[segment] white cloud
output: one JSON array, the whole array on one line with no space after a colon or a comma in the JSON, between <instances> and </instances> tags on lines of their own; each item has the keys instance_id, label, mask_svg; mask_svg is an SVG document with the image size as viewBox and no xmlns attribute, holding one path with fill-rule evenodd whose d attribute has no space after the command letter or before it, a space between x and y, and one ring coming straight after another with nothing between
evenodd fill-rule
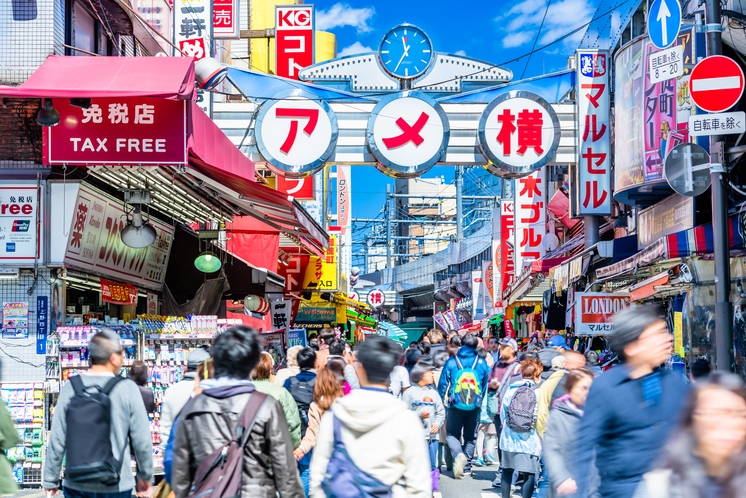
<instances>
[{"instance_id":1,"label":"white cloud","mask_svg":"<svg viewBox=\"0 0 746 498\"><path fill-rule=\"evenodd\" d=\"M347 4L343 3L337 3L327 10L321 10L316 12L316 28L319 30L329 30L335 28L349 26L353 27L360 33L367 33L373 30L369 23L375 14L375 9L371 7L361 8L354 8Z\"/></svg>"},{"instance_id":2,"label":"white cloud","mask_svg":"<svg viewBox=\"0 0 746 498\"><path fill-rule=\"evenodd\" d=\"M465 50L458 50L458 51L454 53L454 55L461 56L465 56L467 55Z\"/></svg>"},{"instance_id":3,"label":"white cloud","mask_svg":"<svg viewBox=\"0 0 746 498\"><path fill-rule=\"evenodd\" d=\"M508 33L502 40L503 47L508 48L523 46L534 40L544 17L548 0L523 0L494 20ZM560 0L551 4L547 13L537 45L539 47L553 41L586 24L592 19L595 9L591 0ZM566 47L576 46L585 33L585 29L581 29L576 33L560 42Z\"/></svg>"},{"instance_id":4,"label":"white cloud","mask_svg":"<svg viewBox=\"0 0 746 498\"><path fill-rule=\"evenodd\" d=\"M344 48L338 53L338 57L360 54L361 53L373 52L374 50L371 48L363 45L357 41L349 46Z\"/></svg>"}]
</instances>

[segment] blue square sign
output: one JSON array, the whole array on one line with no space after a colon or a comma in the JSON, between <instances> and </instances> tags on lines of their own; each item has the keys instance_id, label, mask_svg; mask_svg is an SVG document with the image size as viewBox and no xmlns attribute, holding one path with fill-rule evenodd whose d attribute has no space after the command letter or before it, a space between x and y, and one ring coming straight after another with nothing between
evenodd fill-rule
<instances>
[{"instance_id":1,"label":"blue square sign","mask_svg":"<svg viewBox=\"0 0 746 498\"><path fill-rule=\"evenodd\" d=\"M15 252L16 250L16 246L15 242L7 242L6 245L6 252Z\"/></svg>"}]
</instances>

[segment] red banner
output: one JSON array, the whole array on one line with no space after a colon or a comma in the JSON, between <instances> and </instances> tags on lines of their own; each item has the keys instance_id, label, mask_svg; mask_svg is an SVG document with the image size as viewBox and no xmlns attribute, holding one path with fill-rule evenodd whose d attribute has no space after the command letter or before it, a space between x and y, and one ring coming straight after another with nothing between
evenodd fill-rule
<instances>
[{"instance_id":1,"label":"red banner","mask_svg":"<svg viewBox=\"0 0 746 498\"><path fill-rule=\"evenodd\" d=\"M60 124L54 127L43 127L43 146L42 157L44 165L140 165L187 164L186 102L155 98L132 98L91 99L91 105L86 109L71 105L69 99L53 99L53 104L60 116Z\"/></svg>"},{"instance_id":2,"label":"red banner","mask_svg":"<svg viewBox=\"0 0 746 498\"><path fill-rule=\"evenodd\" d=\"M102 291L102 298L104 302L121 305L137 305L138 289L134 286L130 284L120 283L109 281L104 279L100 279L100 283Z\"/></svg>"}]
</instances>

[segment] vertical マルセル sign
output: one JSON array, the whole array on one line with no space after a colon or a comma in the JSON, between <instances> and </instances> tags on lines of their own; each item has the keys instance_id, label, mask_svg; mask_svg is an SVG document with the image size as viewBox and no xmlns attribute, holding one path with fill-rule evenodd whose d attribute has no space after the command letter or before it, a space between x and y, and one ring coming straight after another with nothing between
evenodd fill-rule
<instances>
[{"instance_id":1,"label":"vertical \u30de\u30eb\u30bb\u30eb sign","mask_svg":"<svg viewBox=\"0 0 746 498\"><path fill-rule=\"evenodd\" d=\"M577 186L571 190L574 194L575 212L581 215L610 215L612 200L611 182L610 119L609 81L608 66L609 58L608 51L600 50L578 50L576 54L577 74L577 103L579 155L577 181Z\"/></svg>"},{"instance_id":2,"label":"vertical \u30de\u30eb\u30bb\u30eb sign","mask_svg":"<svg viewBox=\"0 0 746 498\"><path fill-rule=\"evenodd\" d=\"M516 277L521 274L525 263L539 259L545 254L544 239L546 232L546 168L542 168L528 176L515 180L516 189L515 212L515 231L514 235L515 245L515 269Z\"/></svg>"},{"instance_id":3,"label":"vertical \u30de\u30eb\u30bb\u30eb sign","mask_svg":"<svg viewBox=\"0 0 746 498\"><path fill-rule=\"evenodd\" d=\"M41 257L42 238L43 234L40 228L42 224L37 225L37 212L40 216L45 211L39 211L40 207L37 183L35 181L5 184L0 187L0 264L33 264L36 259Z\"/></svg>"},{"instance_id":4,"label":"vertical \u30de\u30eb\u30bb\u30eb sign","mask_svg":"<svg viewBox=\"0 0 746 498\"><path fill-rule=\"evenodd\" d=\"M276 48L275 71L278 76L294 79L298 79L299 70L315 63L314 30L315 26L314 9L313 5L289 5L285 6L277 5L275 9L275 26Z\"/></svg>"},{"instance_id":5,"label":"vertical \u30de\u30eb\u30bb\u30eb sign","mask_svg":"<svg viewBox=\"0 0 746 498\"><path fill-rule=\"evenodd\" d=\"M514 230L515 226L514 211L514 202L510 201L501 201L500 228L500 259L499 263L500 283L496 288L495 307L502 307L502 300L504 299L506 290L513 282L515 275L515 265L514 254L515 250L514 241Z\"/></svg>"},{"instance_id":6,"label":"vertical \u30de\u30eb\u30bb\u30eb sign","mask_svg":"<svg viewBox=\"0 0 746 498\"><path fill-rule=\"evenodd\" d=\"M174 56L194 57L195 62L212 54L213 29L214 20L213 15L213 4L211 0L174 0L174 44L180 51L174 50Z\"/></svg>"},{"instance_id":7,"label":"vertical \u30de\u30eb\u30bb\u30eb sign","mask_svg":"<svg viewBox=\"0 0 746 498\"><path fill-rule=\"evenodd\" d=\"M240 13L239 0L213 0L213 34L216 39L239 39Z\"/></svg>"}]
</instances>

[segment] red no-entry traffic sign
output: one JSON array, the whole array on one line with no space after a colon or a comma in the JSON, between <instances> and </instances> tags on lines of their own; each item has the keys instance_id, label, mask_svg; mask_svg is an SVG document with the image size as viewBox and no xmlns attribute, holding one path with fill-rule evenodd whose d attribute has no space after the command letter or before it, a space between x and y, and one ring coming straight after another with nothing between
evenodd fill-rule
<instances>
[{"instance_id":1,"label":"red no-entry traffic sign","mask_svg":"<svg viewBox=\"0 0 746 498\"><path fill-rule=\"evenodd\" d=\"M739 101L744 91L744 73L740 66L733 60L724 56L716 55L707 57L697 64L692 71L689 83L690 95L698 107L708 112L718 113L729 109Z\"/></svg>"}]
</instances>

